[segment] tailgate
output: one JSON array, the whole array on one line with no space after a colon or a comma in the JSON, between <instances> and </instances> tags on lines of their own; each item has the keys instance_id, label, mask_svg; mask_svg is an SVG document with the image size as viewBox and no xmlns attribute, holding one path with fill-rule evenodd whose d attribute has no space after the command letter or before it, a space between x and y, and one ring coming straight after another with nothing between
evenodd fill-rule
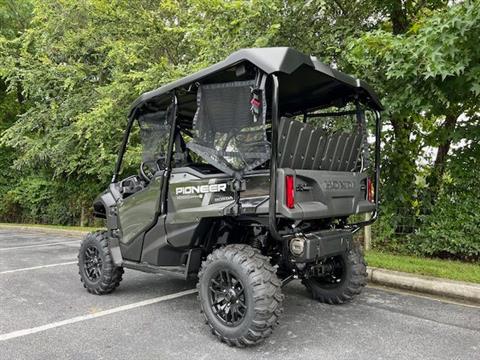
<instances>
[{"instance_id":1,"label":"tailgate","mask_svg":"<svg viewBox=\"0 0 480 360\"><path fill-rule=\"evenodd\" d=\"M283 168L278 170L277 191L277 212L286 217L301 220L346 216L361 213L374 211L376 205L367 200L367 175L363 173L316 170L295 170ZM294 183L294 205L290 209L287 205L286 196L286 176L292 176Z\"/></svg>"}]
</instances>

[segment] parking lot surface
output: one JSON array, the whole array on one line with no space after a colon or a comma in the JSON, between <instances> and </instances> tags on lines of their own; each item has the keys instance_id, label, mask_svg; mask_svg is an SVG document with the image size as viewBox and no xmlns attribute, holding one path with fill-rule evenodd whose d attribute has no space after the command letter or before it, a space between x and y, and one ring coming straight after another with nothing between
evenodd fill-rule
<instances>
[{"instance_id":1,"label":"parking lot surface","mask_svg":"<svg viewBox=\"0 0 480 360\"><path fill-rule=\"evenodd\" d=\"M155 275L126 270L122 283L114 293L104 296L89 295L84 289L79 280L76 258L81 236L50 234L39 231L22 231L10 229L0 229L0 359L257 359L480 359L480 307L463 305L376 288L368 288L352 303L340 306L326 305L313 301L300 283L292 282L283 289L286 296L284 304L285 313L273 335L262 344L252 348L241 349L228 347L211 335L201 316L194 291L195 283L164 275Z\"/></svg>"}]
</instances>

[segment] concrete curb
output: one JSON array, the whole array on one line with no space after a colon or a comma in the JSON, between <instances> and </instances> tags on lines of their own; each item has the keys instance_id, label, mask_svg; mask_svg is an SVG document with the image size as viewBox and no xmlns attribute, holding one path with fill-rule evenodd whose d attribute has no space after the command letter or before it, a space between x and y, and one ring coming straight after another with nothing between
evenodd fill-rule
<instances>
[{"instance_id":1,"label":"concrete curb","mask_svg":"<svg viewBox=\"0 0 480 360\"><path fill-rule=\"evenodd\" d=\"M400 272L372 267L367 268L368 279L371 283L418 292L447 297L465 300L480 304L480 285L472 283L463 282L444 279Z\"/></svg>"}]
</instances>

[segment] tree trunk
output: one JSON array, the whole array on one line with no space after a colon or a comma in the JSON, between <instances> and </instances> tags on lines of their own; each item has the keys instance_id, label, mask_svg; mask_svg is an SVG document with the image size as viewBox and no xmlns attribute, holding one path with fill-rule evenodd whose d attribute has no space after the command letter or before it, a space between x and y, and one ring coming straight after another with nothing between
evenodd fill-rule
<instances>
[{"instance_id":1,"label":"tree trunk","mask_svg":"<svg viewBox=\"0 0 480 360\"><path fill-rule=\"evenodd\" d=\"M83 205L81 207L80 222L80 226L83 227L85 226L85 209Z\"/></svg>"},{"instance_id":2,"label":"tree trunk","mask_svg":"<svg viewBox=\"0 0 480 360\"><path fill-rule=\"evenodd\" d=\"M444 172L446 159L451 145L453 132L455 128L458 116L454 115L447 115L444 123L442 126L445 130L447 134L444 142L439 145L438 150L434 164L434 170L438 171L441 176Z\"/></svg>"},{"instance_id":3,"label":"tree trunk","mask_svg":"<svg viewBox=\"0 0 480 360\"><path fill-rule=\"evenodd\" d=\"M25 101L25 97L24 99L22 86L19 82L17 85L16 93L17 91L17 100L20 105L24 105L23 104Z\"/></svg>"},{"instance_id":4,"label":"tree trunk","mask_svg":"<svg viewBox=\"0 0 480 360\"><path fill-rule=\"evenodd\" d=\"M418 172L416 164L416 159L418 155L418 141L411 139L411 135L414 128L414 120L409 117L402 117L397 115L392 117L391 122L393 129L394 136L389 146L390 160L384 165L382 170L384 181L388 181L389 185L389 191L382 194L385 203L392 205L395 212L395 231L398 233L404 233L412 230L405 230L405 224L410 224L415 214L415 210L412 204L416 198L415 176Z\"/></svg>"},{"instance_id":5,"label":"tree trunk","mask_svg":"<svg viewBox=\"0 0 480 360\"><path fill-rule=\"evenodd\" d=\"M458 117L456 114L447 114L444 123L442 124L441 129L444 133L438 147L438 149L431 174L427 178L427 195L432 205L436 199L441 186L441 181L445 171L447 157L451 146L452 140Z\"/></svg>"},{"instance_id":6,"label":"tree trunk","mask_svg":"<svg viewBox=\"0 0 480 360\"><path fill-rule=\"evenodd\" d=\"M391 6L390 17L392 24L392 31L394 35L403 34L408 30L409 26L409 21L407 17L407 13L405 8L401 0L392 0Z\"/></svg>"}]
</instances>

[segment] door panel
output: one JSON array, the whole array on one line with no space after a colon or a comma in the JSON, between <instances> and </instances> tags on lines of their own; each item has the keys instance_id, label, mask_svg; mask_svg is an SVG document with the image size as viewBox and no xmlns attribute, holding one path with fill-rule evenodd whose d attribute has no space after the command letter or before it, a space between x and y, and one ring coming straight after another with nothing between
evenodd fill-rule
<instances>
[{"instance_id":1,"label":"door panel","mask_svg":"<svg viewBox=\"0 0 480 360\"><path fill-rule=\"evenodd\" d=\"M134 194L123 200L119 200L118 210L119 224L122 232L121 243L125 249L132 247L132 243L138 241L142 241L143 235L138 237L147 227L151 225L159 208L159 204L163 179L164 171L158 171L148 186L144 189Z\"/></svg>"}]
</instances>

